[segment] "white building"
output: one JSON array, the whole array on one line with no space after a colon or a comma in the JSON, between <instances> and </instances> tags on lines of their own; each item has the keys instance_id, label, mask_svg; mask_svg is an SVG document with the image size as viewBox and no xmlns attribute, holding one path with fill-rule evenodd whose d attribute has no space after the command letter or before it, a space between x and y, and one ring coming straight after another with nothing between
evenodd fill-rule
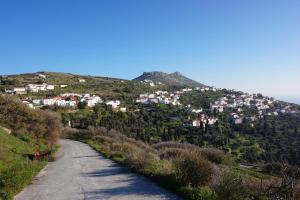
<instances>
[{"instance_id":1,"label":"white building","mask_svg":"<svg viewBox=\"0 0 300 200\"><path fill-rule=\"evenodd\" d=\"M192 111L190 112L197 113L197 114L203 112L203 109L201 108L199 109L192 109Z\"/></svg>"},{"instance_id":2,"label":"white building","mask_svg":"<svg viewBox=\"0 0 300 200\"><path fill-rule=\"evenodd\" d=\"M41 105L42 104L42 100L40 99L36 99L32 101L34 105Z\"/></svg>"},{"instance_id":3,"label":"white building","mask_svg":"<svg viewBox=\"0 0 300 200\"><path fill-rule=\"evenodd\" d=\"M93 95L95 96L90 96L89 94L85 94L83 98L82 97L81 102L86 102L88 107L94 107L96 104L101 103L103 102L101 98L99 96Z\"/></svg>"},{"instance_id":4,"label":"white building","mask_svg":"<svg viewBox=\"0 0 300 200\"><path fill-rule=\"evenodd\" d=\"M121 102L118 100L114 100L116 101L108 101L107 100L106 105L108 105L115 109L115 108L119 108L117 107L119 106Z\"/></svg>"},{"instance_id":5,"label":"white building","mask_svg":"<svg viewBox=\"0 0 300 200\"><path fill-rule=\"evenodd\" d=\"M78 82L81 83L85 83L87 81L84 79L78 78Z\"/></svg>"},{"instance_id":6,"label":"white building","mask_svg":"<svg viewBox=\"0 0 300 200\"><path fill-rule=\"evenodd\" d=\"M55 86L53 85L47 85L46 88L48 90L54 90Z\"/></svg>"},{"instance_id":7,"label":"white building","mask_svg":"<svg viewBox=\"0 0 300 200\"><path fill-rule=\"evenodd\" d=\"M29 84L25 86L27 87L25 87L28 92L36 92L50 90L54 90L55 86L53 85L49 85L45 83L41 84Z\"/></svg>"},{"instance_id":8,"label":"white building","mask_svg":"<svg viewBox=\"0 0 300 200\"><path fill-rule=\"evenodd\" d=\"M125 107L121 107L120 110L122 112L127 112L127 108Z\"/></svg>"},{"instance_id":9,"label":"white building","mask_svg":"<svg viewBox=\"0 0 300 200\"><path fill-rule=\"evenodd\" d=\"M12 89L12 92L15 94L26 94L26 90L25 87L16 87Z\"/></svg>"},{"instance_id":10,"label":"white building","mask_svg":"<svg viewBox=\"0 0 300 200\"><path fill-rule=\"evenodd\" d=\"M43 105L49 106L53 106L55 104L56 100L52 98L46 98L48 99L43 99L42 102Z\"/></svg>"},{"instance_id":11,"label":"white building","mask_svg":"<svg viewBox=\"0 0 300 200\"><path fill-rule=\"evenodd\" d=\"M45 79L46 79L46 75L40 74L38 74L39 77Z\"/></svg>"}]
</instances>

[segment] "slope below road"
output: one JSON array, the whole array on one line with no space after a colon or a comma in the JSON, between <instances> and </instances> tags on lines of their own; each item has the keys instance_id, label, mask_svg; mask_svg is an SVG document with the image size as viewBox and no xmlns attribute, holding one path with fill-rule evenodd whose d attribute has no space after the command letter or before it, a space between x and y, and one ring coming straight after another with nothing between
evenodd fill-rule
<instances>
[{"instance_id":1,"label":"slope below road","mask_svg":"<svg viewBox=\"0 0 300 200\"><path fill-rule=\"evenodd\" d=\"M68 140L61 140L60 143L62 146L62 154L56 161L51 163L37 176L32 185L27 188L16 197L16 200L87 200L98 199L105 200L107 199L112 200L116 199L121 200L157 200L164 199L168 200L179 199L176 196L161 188L152 182L145 178L129 172L126 168L120 166L110 160L103 157L93 150L87 145L80 142Z\"/></svg>"}]
</instances>

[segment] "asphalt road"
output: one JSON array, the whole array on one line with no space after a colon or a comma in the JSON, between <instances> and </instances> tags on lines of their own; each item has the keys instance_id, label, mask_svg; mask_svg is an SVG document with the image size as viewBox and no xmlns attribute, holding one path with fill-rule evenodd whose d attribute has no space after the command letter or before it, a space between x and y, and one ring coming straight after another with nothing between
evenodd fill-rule
<instances>
[{"instance_id":1,"label":"asphalt road","mask_svg":"<svg viewBox=\"0 0 300 200\"><path fill-rule=\"evenodd\" d=\"M118 165L110 160L103 157L93 150L87 145L80 142L68 140L61 140L60 142L62 146L61 156L54 162L49 163L45 169L43 169L30 186L18 195L16 196L15 200L95 200L93 199L110 200L157 200L164 199L168 200L179 199L176 196L161 188L149 180L141 176L131 173L125 168Z\"/></svg>"}]
</instances>

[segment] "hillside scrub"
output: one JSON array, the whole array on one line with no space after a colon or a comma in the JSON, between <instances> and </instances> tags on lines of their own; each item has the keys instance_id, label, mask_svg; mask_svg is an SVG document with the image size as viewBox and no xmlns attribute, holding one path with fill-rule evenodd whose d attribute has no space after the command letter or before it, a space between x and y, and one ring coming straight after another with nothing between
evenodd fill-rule
<instances>
[{"instance_id":1,"label":"hillside scrub","mask_svg":"<svg viewBox=\"0 0 300 200\"><path fill-rule=\"evenodd\" d=\"M61 131L61 123L59 118L56 114L45 111L38 109L32 109L27 106L23 104L18 100L10 96L0 94L0 124L12 130L15 135L22 136L29 136L33 138L38 140L42 140L49 144L55 144L58 138Z\"/></svg>"},{"instance_id":2,"label":"hillside scrub","mask_svg":"<svg viewBox=\"0 0 300 200\"><path fill-rule=\"evenodd\" d=\"M201 153L197 152L185 152L181 154L181 156L176 159L175 164L175 173L176 177L182 184L186 185L190 185L195 187L198 186L203 186L210 182L211 179L214 172L213 171L213 166Z\"/></svg>"},{"instance_id":3,"label":"hillside scrub","mask_svg":"<svg viewBox=\"0 0 300 200\"><path fill-rule=\"evenodd\" d=\"M58 147L56 143L60 135L61 129L61 125L60 118L56 116L56 114L38 109L32 109L13 97L5 95L0 95L0 127L4 127L12 130L11 134L4 130L0 129L0 200L12 199L19 192L30 183L34 177L47 163L48 159L52 159L52 154L56 151ZM37 152L47 152L49 156L40 160L35 160L32 155Z\"/></svg>"},{"instance_id":4,"label":"hillside scrub","mask_svg":"<svg viewBox=\"0 0 300 200\"><path fill-rule=\"evenodd\" d=\"M237 170L241 168L234 164L225 161L231 158L218 150L211 148L202 148L192 145L175 142L164 142L151 146L123 135L119 132L112 129L90 127L86 130L72 129L65 130L65 137L82 141L87 143L96 150L100 152L105 156L119 163L128 167L134 171L146 176L152 179L160 185L177 193L185 199L195 200L200 199L207 200L212 199L216 200L243 199L272 199L271 194L267 193L267 188L273 187L275 183L284 179L263 175L258 172L249 169L245 170ZM277 189L284 185L277 184Z\"/></svg>"},{"instance_id":5,"label":"hillside scrub","mask_svg":"<svg viewBox=\"0 0 300 200\"><path fill-rule=\"evenodd\" d=\"M28 155L33 153L39 147L30 140L24 141L23 138L19 138L12 135L9 135L4 131L0 129L0 199L3 200L13 199L14 195L21 191L26 185L30 184L34 176L45 166L46 162L45 160L33 160L29 159Z\"/></svg>"}]
</instances>

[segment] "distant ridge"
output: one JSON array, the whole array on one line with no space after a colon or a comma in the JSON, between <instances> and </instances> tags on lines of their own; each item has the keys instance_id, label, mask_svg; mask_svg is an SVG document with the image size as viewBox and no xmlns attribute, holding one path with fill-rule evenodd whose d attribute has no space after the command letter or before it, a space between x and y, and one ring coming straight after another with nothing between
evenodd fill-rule
<instances>
[{"instance_id":1,"label":"distant ridge","mask_svg":"<svg viewBox=\"0 0 300 200\"><path fill-rule=\"evenodd\" d=\"M174 86L178 86L197 87L202 87L207 86L203 84L195 81L186 77L179 72L170 73L170 74L162 72L156 71L152 71L154 72L145 72L140 76L132 80L135 81L141 81L150 80L154 82L160 82L167 85Z\"/></svg>"}]
</instances>

